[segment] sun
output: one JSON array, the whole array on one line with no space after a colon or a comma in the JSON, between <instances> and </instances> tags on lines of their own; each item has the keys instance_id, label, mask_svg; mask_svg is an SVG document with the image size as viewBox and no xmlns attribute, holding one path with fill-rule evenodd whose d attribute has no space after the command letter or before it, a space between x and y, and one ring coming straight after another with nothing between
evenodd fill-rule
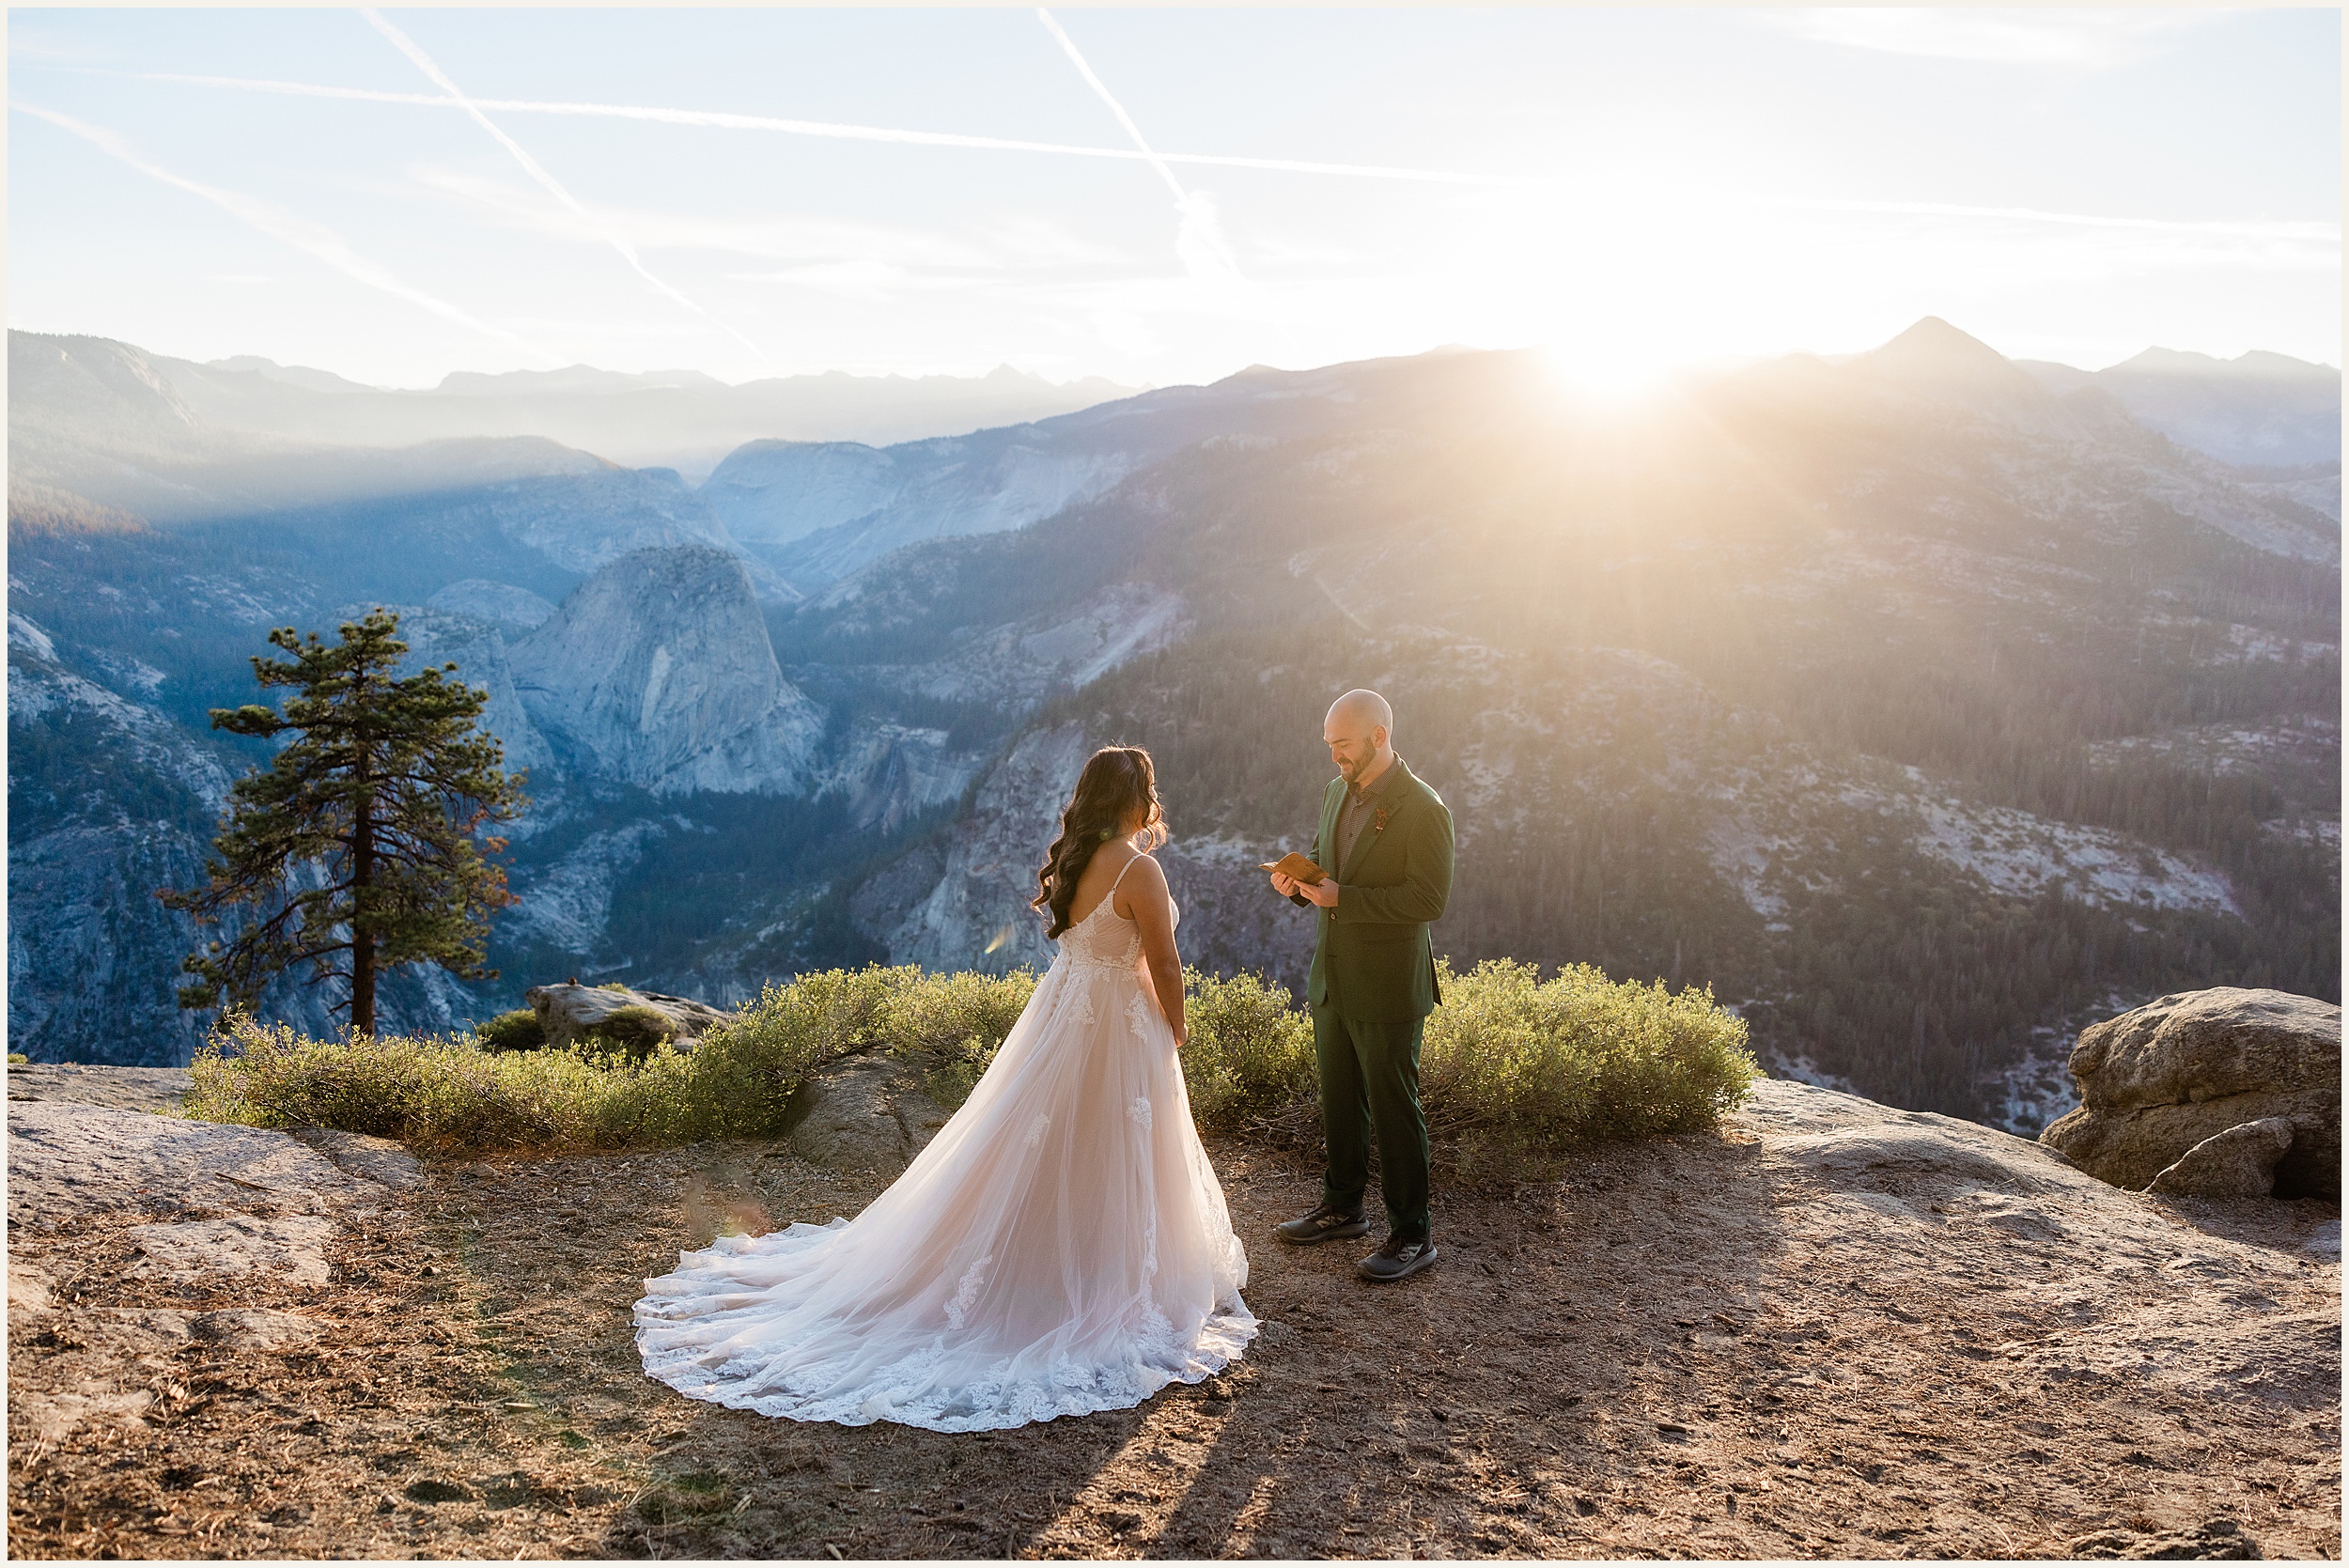
<instances>
[{"instance_id":1,"label":"sun","mask_svg":"<svg viewBox=\"0 0 2349 1568\"><path fill-rule=\"evenodd\" d=\"M1658 344L1624 334L1585 332L1557 334L1537 346L1541 361L1554 382L1579 401L1618 406L1646 402L1672 380L1680 366L1674 355Z\"/></svg>"}]
</instances>

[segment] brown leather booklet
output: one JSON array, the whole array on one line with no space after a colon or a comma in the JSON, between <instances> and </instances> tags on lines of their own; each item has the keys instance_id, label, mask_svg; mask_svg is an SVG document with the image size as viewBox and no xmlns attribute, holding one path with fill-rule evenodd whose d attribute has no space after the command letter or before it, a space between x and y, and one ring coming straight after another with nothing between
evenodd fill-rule
<instances>
[{"instance_id":1,"label":"brown leather booklet","mask_svg":"<svg viewBox=\"0 0 2349 1568\"><path fill-rule=\"evenodd\" d=\"M1297 852L1288 852L1277 862L1260 862L1262 869L1286 876L1299 882L1308 885L1317 885L1326 879L1326 873L1316 863Z\"/></svg>"}]
</instances>

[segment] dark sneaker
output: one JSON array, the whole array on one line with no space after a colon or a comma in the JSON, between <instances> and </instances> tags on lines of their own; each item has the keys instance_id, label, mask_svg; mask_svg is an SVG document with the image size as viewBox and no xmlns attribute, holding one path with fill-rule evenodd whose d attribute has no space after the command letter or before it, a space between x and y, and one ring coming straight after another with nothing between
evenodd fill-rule
<instances>
[{"instance_id":1,"label":"dark sneaker","mask_svg":"<svg viewBox=\"0 0 2349 1568\"><path fill-rule=\"evenodd\" d=\"M1358 1264L1358 1272L1363 1277L1376 1282L1389 1282L1402 1279L1433 1264L1438 1258L1438 1250L1430 1238L1406 1240L1391 1235L1381 1247Z\"/></svg>"},{"instance_id":2,"label":"dark sneaker","mask_svg":"<svg viewBox=\"0 0 2349 1568\"><path fill-rule=\"evenodd\" d=\"M1359 1209L1347 1212L1323 1204L1305 1216L1282 1223L1275 1228L1280 1238L1292 1244L1310 1245L1335 1239L1350 1239L1367 1234L1370 1227L1365 1214Z\"/></svg>"}]
</instances>

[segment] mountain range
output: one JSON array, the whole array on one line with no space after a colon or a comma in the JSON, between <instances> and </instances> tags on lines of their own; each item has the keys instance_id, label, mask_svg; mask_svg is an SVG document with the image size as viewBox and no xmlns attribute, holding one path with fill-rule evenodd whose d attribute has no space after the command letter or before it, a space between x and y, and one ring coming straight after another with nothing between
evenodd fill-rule
<instances>
[{"instance_id":1,"label":"mountain range","mask_svg":"<svg viewBox=\"0 0 2349 1568\"><path fill-rule=\"evenodd\" d=\"M553 371L452 374L428 391L367 386L327 372L241 355L203 364L148 352L102 338L10 332L11 434L36 436L34 465L12 455L10 474L104 501L148 505L158 520L194 514L209 502L150 489L115 493L127 476L110 472L107 455L144 444L179 468L197 470L253 453L284 461L322 448L326 466L350 471L341 482L369 493L397 486L363 452L421 447L423 463L502 441L502 461L521 469L563 459L550 449L514 443L526 437L630 467L671 467L698 479L735 447L757 439L887 443L1029 420L1093 406L1134 391L1095 377L1062 385L1005 365L980 377L806 375L730 385L695 370L625 375L583 365Z\"/></svg>"},{"instance_id":2,"label":"mountain range","mask_svg":"<svg viewBox=\"0 0 2349 1568\"><path fill-rule=\"evenodd\" d=\"M330 447L312 427L239 426L173 363L102 340L10 337L10 1037L39 1060L184 1061L201 1031L170 999L192 932L150 895L194 877L228 780L261 753L205 729L205 709L246 701L264 629L401 606L416 660L456 659L535 797L509 851L518 904L494 930L494 983L408 974L384 1001L397 1027L447 1028L511 1004L523 986L571 973L732 1001L805 967L872 960L1000 968L1050 956L1026 901L1062 796L1093 746L1126 739L1157 754L1175 836L1164 853L1191 961L1299 982L1311 930L1253 867L1303 842L1328 766L1317 733L1331 694L1373 684L1397 703L1399 747L1460 823L1459 883L1437 940L1456 965L1501 955L1715 988L1779 1071L2024 1128L2063 1108L2062 1048L2082 1022L2169 991L2225 982L2339 995L2339 374L2156 353L2095 375L2010 360L1935 318L1848 362L1795 356L1684 381L1641 405L1597 406L1564 394L1533 354L1456 351L1156 390L1025 423L872 444L757 434L692 483L531 433ZM669 393L579 374L395 397L537 401ZM304 1027L326 1028L325 998L288 985L271 1005ZM230 361L206 374L253 377L322 400L361 397Z\"/></svg>"}]
</instances>

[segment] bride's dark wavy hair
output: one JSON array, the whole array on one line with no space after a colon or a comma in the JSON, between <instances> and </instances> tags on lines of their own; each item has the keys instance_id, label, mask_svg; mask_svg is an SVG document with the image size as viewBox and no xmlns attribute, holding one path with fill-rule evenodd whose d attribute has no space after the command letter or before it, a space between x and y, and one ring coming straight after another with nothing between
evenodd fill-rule
<instances>
[{"instance_id":1,"label":"bride's dark wavy hair","mask_svg":"<svg viewBox=\"0 0 2349 1568\"><path fill-rule=\"evenodd\" d=\"M1118 835L1122 824L1137 810L1144 810L1147 816L1140 834L1153 849L1168 838L1148 752L1137 747L1109 746L1097 751L1084 766L1061 819L1061 832L1050 846L1038 876L1040 889L1031 907L1048 912L1047 939L1056 939L1070 927L1070 909L1079 880L1100 846Z\"/></svg>"}]
</instances>

